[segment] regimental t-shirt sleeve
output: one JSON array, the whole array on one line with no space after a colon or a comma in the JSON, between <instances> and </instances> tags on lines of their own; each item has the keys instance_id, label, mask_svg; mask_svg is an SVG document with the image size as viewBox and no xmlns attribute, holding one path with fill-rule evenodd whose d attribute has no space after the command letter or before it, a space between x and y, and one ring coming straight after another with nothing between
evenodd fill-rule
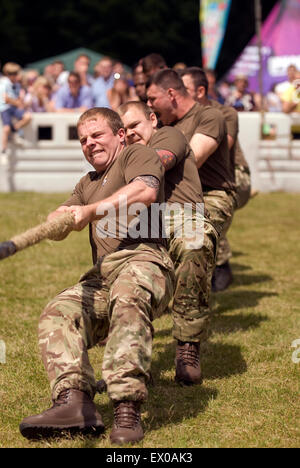
<instances>
[{"instance_id":1,"label":"regimental t-shirt sleeve","mask_svg":"<svg viewBox=\"0 0 300 468\"><path fill-rule=\"evenodd\" d=\"M176 158L176 165L182 160L187 153L186 149L188 144L186 139L182 132L177 129L173 127L166 126L160 129L154 134L149 143L149 146L157 151L162 150L168 151L173 154Z\"/></svg>"},{"instance_id":2,"label":"regimental t-shirt sleeve","mask_svg":"<svg viewBox=\"0 0 300 468\"><path fill-rule=\"evenodd\" d=\"M228 106L223 106L222 112L225 118L227 131L228 135L230 135L234 141L238 138L237 137L239 129L238 118L238 114L236 110L232 107Z\"/></svg>"},{"instance_id":3,"label":"regimental t-shirt sleeve","mask_svg":"<svg viewBox=\"0 0 300 468\"><path fill-rule=\"evenodd\" d=\"M82 177L78 183L76 185L69 199L62 203L63 206L81 205L85 205L83 193L84 191L84 186L87 184L89 177L88 173L86 176Z\"/></svg>"},{"instance_id":4,"label":"regimental t-shirt sleeve","mask_svg":"<svg viewBox=\"0 0 300 468\"><path fill-rule=\"evenodd\" d=\"M212 107L206 107L202 112L198 123L195 129L194 134L199 133L210 137L216 140L219 145L223 139L226 133L226 129L225 120L222 114L219 110Z\"/></svg>"},{"instance_id":5,"label":"regimental t-shirt sleeve","mask_svg":"<svg viewBox=\"0 0 300 468\"><path fill-rule=\"evenodd\" d=\"M125 183L128 184L137 177L142 176L152 176L157 178L161 182L163 181L164 171L158 156L154 150L148 147L138 144L134 144L124 149L119 161L125 179Z\"/></svg>"}]
</instances>

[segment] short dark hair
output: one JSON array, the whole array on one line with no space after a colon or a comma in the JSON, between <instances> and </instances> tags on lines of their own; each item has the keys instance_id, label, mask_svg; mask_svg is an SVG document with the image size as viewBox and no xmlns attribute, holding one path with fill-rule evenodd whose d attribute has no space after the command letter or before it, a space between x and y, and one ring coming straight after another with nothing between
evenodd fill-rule
<instances>
[{"instance_id":1,"label":"short dark hair","mask_svg":"<svg viewBox=\"0 0 300 468\"><path fill-rule=\"evenodd\" d=\"M117 111L121 117L131 108L134 107L140 110L144 114L148 121L149 119L150 121L150 116L153 112L153 110L145 103L141 101L130 101L123 104L119 107Z\"/></svg>"},{"instance_id":2,"label":"short dark hair","mask_svg":"<svg viewBox=\"0 0 300 468\"><path fill-rule=\"evenodd\" d=\"M154 68L157 72L157 70L166 68L167 66L165 59L159 54L155 53L151 53L143 58L142 61L143 71L145 74L149 74Z\"/></svg>"},{"instance_id":3,"label":"short dark hair","mask_svg":"<svg viewBox=\"0 0 300 468\"><path fill-rule=\"evenodd\" d=\"M205 88L205 94L207 94L208 90L208 82L206 74L204 70L199 67L187 67L186 69L182 70L180 74L181 76L190 75L193 81L193 82L195 89L196 89L201 86Z\"/></svg>"},{"instance_id":4,"label":"short dark hair","mask_svg":"<svg viewBox=\"0 0 300 468\"><path fill-rule=\"evenodd\" d=\"M79 59L83 57L88 59L89 61L91 60L89 56L87 54L83 53L80 54L76 57L75 62Z\"/></svg>"},{"instance_id":5,"label":"short dark hair","mask_svg":"<svg viewBox=\"0 0 300 468\"><path fill-rule=\"evenodd\" d=\"M108 108L102 107L94 107L86 111L80 116L77 125L77 129L85 120L94 120L96 116L99 116L106 120L112 131L115 136L121 128L124 128L124 125L118 113Z\"/></svg>"},{"instance_id":6,"label":"short dark hair","mask_svg":"<svg viewBox=\"0 0 300 468\"><path fill-rule=\"evenodd\" d=\"M74 77L80 82L81 82L81 78L79 74L80 73L74 72L76 71L71 71L68 76L68 79L73 76Z\"/></svg>"},{"instance_id":7,"label":"short dark hair","mask_svg":"<svg viewBox=\"0 0 300 468\"><path fill-rule=\"evenodd\" d=\"M173 69L168 68L157 72L152 76L151 76L147 82L147 89L153 84L158 86L166 90L170 88L177 90L181 94L185 96L188 94L183 82L179 74Z\"/></svg>"}]
</instances>

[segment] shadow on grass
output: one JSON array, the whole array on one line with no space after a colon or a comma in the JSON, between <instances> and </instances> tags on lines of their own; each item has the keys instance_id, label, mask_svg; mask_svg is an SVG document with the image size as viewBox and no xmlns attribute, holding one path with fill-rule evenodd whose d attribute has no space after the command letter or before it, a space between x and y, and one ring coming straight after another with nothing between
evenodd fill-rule
<instances>
[{"instance_id":1,"label":"shadow on grass","mask_svg":"<svg viewBox=\"0 0 300 468\"><path fill-rule=\"evenodd\" d=\"M217 398L218 392L216 388L210 387L205 384L188 387L181 387L174 382L164 379L160 379L155 385L155 387L150 388L148 400L144 408L147 412L146 416L143 420L144 427L146 431L151 431L176 425L181 423L187 419L197 417L200 413L204 413L208 406L210 401Z\"/></svg>"},{"instance_id":2,"label":"shadow on grass","mask_svg":"<svg viewBox=\"0 0 300 468\"><path fill-rule=\"evenodd\" d=\"M175 371L174 359L175 355L175 343L171 343L163 346L159 343L154 345L155 354L152 363L152 369L154 385L149 387L149 399L146 406L147 412L147 416L144 422L146 430L155 430L170 425L179 424L188 419L193 418L206 411L210 401L216 399L218 395L218 390L212 386L206 384L210 380L227 378L233 375L242 374L247 371L246 361L242 357L240 346L217 343L206 343L205 350L202 360L204 379L204 384L187 387L181 387L174 381ZM162 351L156 352L162 346ZM168 379L165 373L169 374ZM164 334L165 330L161 332Z\"/></svg>"},{"instance_id":3,"label":"shadow on grass","mask_svg":"<svg viewBox=\"0 0 300 468\"><path fill-rule=\"evenodd\" d=\"M208 341L202 346L202 363L204 379L226 378L231 375L242 374L247 370L246 362L243 357L240 346L220 343L212 343ZM167 385L178 387L178 383L166 381L162 375L167 371L172 371L172 375L171 378L174 379L175 373L175 341L166 345L158 343L153 346L152 372L155 386L162 380Z\"/></svg>"},{"instance_id":4,"label":"shadow on grass","mask_svg":"<svg viewBox=\"0 0 300 468\"><path fill-rule=\"evenodd\" d=\"M235 274L234 272L233 277L233 286L249 286L249 285L272 281L274 279L269 275L263 274L257 275Z\"/></svg>"},{"instance_id":5,"label":"shadow on grass","mask_svg":"<svg viewBox=\"0 0 300 468\"><path fill-rule=\"evenodd\" d=\"M236 291L228 289L227 291L221 292L213 296L213 308L214 314L220 314L238 309L251 308L258 306L260 301L262 298L278 296L278 294L276 293L264 291L260 291L242 290Z\"/></svg>"}]
</instances>

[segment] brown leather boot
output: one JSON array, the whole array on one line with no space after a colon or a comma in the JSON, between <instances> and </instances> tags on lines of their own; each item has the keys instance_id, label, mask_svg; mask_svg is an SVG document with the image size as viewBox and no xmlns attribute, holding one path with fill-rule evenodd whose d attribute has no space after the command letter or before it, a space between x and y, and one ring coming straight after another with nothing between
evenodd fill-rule
<instances>
[{"instance_id":1,"label":"brown leather boot","mask_svg":"<svg viewBox=\"0 0 300 468\"><path fill-rule=\"evenodd\" d=\"M200 344L195 342L182 342L178 340L176 351L176 360L175 358L176 371L175 380L182 385L186 385L201 384L203 380L202 375L200 363Z\"/></svg>"},{"instance_id":2,"label":"brown leather boot","mask_svg":"<svg viewBox=\"0 0 300 468\"><path fill-rule=\"evenodd\" d=\"M112 443L120 445L126 443L134 443L139 441L143 439L144 435L141 423L140 402L132 401L120 401L114 403L114 422L112 431L110 435L110 439Z\"/></svg>"},{"instance_id":3,"label":"brown leather boot","mask_svg":"<svg viewBox=\"0 0 300 468\"><path fill-rule=\"evenodd\" d=\"M228 261L223 264L215 267L212 278L212 292L219 292L227 289L233 281L233 276L231 268L229 261Z\"/></svg>"},{"instance_id":4,"label":"brown leather boot","mask_svg":"<svg viewBox=\"0 0 300 468\"><path fill-rule=\"evenodd\" d=\"M68 389L61 392L58 397L53 403L52 407L40 414L28 417L23 420L20 425L20 431L23 436L29 439L35 439L45 437L58 436L65 432L73 434L79 433L97 435L104 431L104 425L102 421L101 416L91 398L84 392L74 389Z\"/></svg>"}]
</instances>

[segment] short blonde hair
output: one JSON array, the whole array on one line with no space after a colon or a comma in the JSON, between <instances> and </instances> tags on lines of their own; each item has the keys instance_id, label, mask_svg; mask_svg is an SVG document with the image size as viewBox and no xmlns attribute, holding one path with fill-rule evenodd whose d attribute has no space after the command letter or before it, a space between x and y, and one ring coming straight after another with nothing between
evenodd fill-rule
<instances>
[{"instance_id":1,"label":"short blonde hair","mask_svg":"<svg viewBox=\"0 0 300 468\"><path fill-rule=\"evenodd\" d=\"M43 76L39 76L35 81L33 85L33 91L36 92L39 86L46 86L51 89L52 89L52 86L50 82L47 78Z\"/></svg>"},{"instance_id":2,"label":"short blonde hair","mask_svg":"<svg viewBox=\"0 0 300 468\"><path fill-rule=\"evenodd\" d=\"M79 118L77 125L77 129L84 121L89 120L93 120L98 117L102 117L107 122L113 133L115 135L118 133L119 129L124 128L124 125L118 113L109 108L99 107L95 107L90 109L89 109L82 114Z\"/></svg>"},{"instance_id":3,"label":"short blonde hair","mask_svg":"<svg viewBox=\"0 0 300 468\"><path fill-rule=\"evenodd\" d=\"M16 63L12 62L7 62L3 67L3 73L4 75L17 74L21 71L21 66Z\"/></svg>"}]
</instances>

